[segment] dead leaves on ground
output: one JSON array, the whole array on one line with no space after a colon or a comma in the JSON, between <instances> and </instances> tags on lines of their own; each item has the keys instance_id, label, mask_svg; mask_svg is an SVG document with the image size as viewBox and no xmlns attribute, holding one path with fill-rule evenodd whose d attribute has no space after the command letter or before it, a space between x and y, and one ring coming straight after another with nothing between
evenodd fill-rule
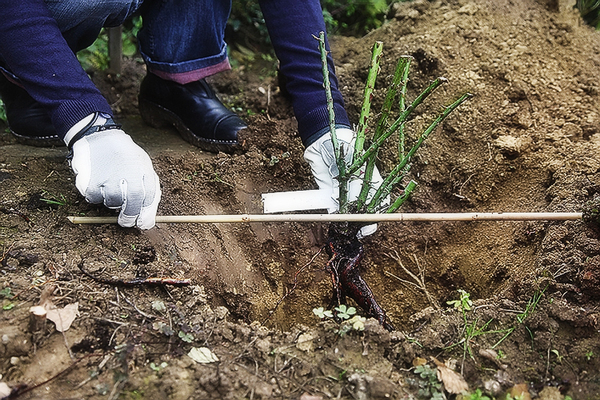
<instances>
[{"instance_id":1,"label":"dead leaves on ground","mask_svg":"<svg viewBox=\"0 0 600 400\"><path fill-rule=\"evenodd\" d=\"M34 306L30 308L30 313L37 317L44 317L54 323L58 332L64 332L68 330L74 321L79 315L79 303L77 302L69 304L64 307L60 308L55 305L51 298L56 286L52 285L47 285L43 290L40 298L40 302L38 306Z\"/></svg>"}]
</instances>

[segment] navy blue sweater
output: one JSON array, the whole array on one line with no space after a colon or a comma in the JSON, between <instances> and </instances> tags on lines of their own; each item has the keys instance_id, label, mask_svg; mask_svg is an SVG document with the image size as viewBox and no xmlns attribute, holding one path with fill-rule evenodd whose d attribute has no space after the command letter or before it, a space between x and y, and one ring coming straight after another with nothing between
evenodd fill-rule
<instances>
[{"instance_id":1,"label":"navy blue sweater","mask_svg":"<svg viewBox=\"0 0 600 400\"><path fill-rule=\"evenodd\" d=\"M103 112L113 115L109 104L93 84L62 36L56 23L42 0L0 0L0 54L10 70L32 97L46 107L59 136L63 137L69 128L92 112ZM286 89L290 94L302 141L307 146L328 129L328 116L322 77L320 55L317 41L312 37L325 29L319 0L261 0L260 3L276 54L280 61L281 73L285 76L287 84ZM350 126L331 60L329 55L329 62L336 115L336 122L340 125Z\"/></svg>"}]
</instances>

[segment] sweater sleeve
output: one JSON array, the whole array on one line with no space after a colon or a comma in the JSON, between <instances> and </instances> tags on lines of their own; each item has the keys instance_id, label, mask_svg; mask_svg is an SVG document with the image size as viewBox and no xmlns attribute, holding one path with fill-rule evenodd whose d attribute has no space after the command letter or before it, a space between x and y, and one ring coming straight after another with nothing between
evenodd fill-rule
<instances>
[{"instance_id":1,"label":"sweater sleeve","mask_svg":"<svg viewBox=\"0 0 600 400\"><path fill-rule=\"evenodd\" d=\"M280 62L280 71L285 78L287 90L291 96L300 136L305 146L309 145L329 130L329 118L323 81L321 58L318 46L318 42L313 36L318 37L321 31L326 32L321 6L319 0L259 0L268 31L276 54ZM331 54L328 54L328 62L332 93L336 118L336 124L347 127L351 126L346 113L342 96L339 90ZM328 51L329 45L325 44Z\"/></svg>"},{"instance_id":2,"label":"sweater sleeve","mask_svg":"<svg viewBox=\"0 0 600 400\"><path fill-rule=\"evenodd\" d=\"M52 17L43 0L0 0L0 7L2 15L0 19L0 57L8 70L34 99L43 105L48 111L59 136L63 137L68 129L86 116L94 112L103 112L113 115L109 104L92 82L63 38L56 22Z\"/></svg>"}]
</instances>

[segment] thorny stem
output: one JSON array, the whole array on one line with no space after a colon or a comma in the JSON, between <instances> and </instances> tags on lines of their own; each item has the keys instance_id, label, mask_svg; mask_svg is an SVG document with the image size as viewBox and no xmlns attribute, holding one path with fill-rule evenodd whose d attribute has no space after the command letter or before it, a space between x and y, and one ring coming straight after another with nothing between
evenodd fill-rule
<instances>
[{"instance_id":1,"label":"thorny stem","mask_svg":"<svg viewBox=\"0 0 600 400\"><path fill-rule=\"evenodd\" d=\"M386 212L388 213L392 213L398 210L402 205L408 198L412 192L416 188L417 184L414 180L411 180L407 185L404 190L404 193L394 201L394 203L390 206Z\"/></svg>"},{"instance_id":2,"label":"thorny stem","mask_svg":"<svg viewBox=\"0 0 600 400\"><path fill-rule=\"evenodd\" d=\"M348 182L353 175L366 164L361 190L356 203L356 211L360 212L365 206L371 188L376 158L379 150L387 138L397 131L399 136L398 153L399 162L376 191L366 207L367 214L381 211L383 199L389 195L394 185L400 182L408 170L408 163L425 140L442 121L457 107L472 95L467 92L443 111L420 136L408 153L404 155L404 124L412 112L436 89L447 80L442 77L435 79L407 108L405 103L409 69L412 57L403 55L398 61L391 85L386 95L379 120L373 138L373 143L363 152L373 93L383 46L382 42L376 42L373 47L370 66L367 79L354 148L348 148L352 153L349 158L353 162L347 167L346 156L337 138L335 127L335 115L330 82L324 31L321 31L318 38L322 64L323 79L329 116L329 126L338 171L339 191L339 213L344 214L349 213L348 194ZM393 212L397 210L417 185L412 180L405 189L404 194L395 201L387 212ZM400 91L399 102L400 116L387 128L388 120L397 92Z\"/></svg>"},{"instance_id":3,"label":"thorny stem","mask_svg":"<svg viewBox=\"0 0 600 400\"><path fill-rule=\"evenodd\" d=\"M335 124L335 116L333 99L331 92L331 88L327 58L327 52L325 44L325 33L321 31L318 38L314 37L319 41L319 49L321 56L322 68L324 85L329 116L329 123L331 138L333 145L335 158L339 173L338 177L339 185L339 207L340 213L347 213L347 184L348 180L347 176L345 158L340 145L337 139Z\"/></svg>"},{"instance_id":4,"label":"thorny stem","mask_svg":"<svg viewBox=\"0 0 600 400\"><path fill-rule=\"evenodd\" d=\"M446 78L441 77L434 80L411 104L396 120L395 122L372 143L362 156L358 157L355 161L349 168L347 172L349 174L356 172L382 145L388 137L392 135L406 120L416 107L422 103L433 91L443 83L447 81Z\"/></svg>"},{"instance_id":5,"label":"thorny stem","mask_svg":"<svg viewBox=\"0 0 600 400\"><path fill-rule=\"evenodd\" d=\"M364 98L357 130L357 136L352 160L356 159L363 151L364 144L366 137L365 133L369 117L371 103L375 84L379 68L379 61L382 53L383 43L377 41L373 47L372 53L371 62L365 87ZM358 195L356 207L358 211L363 207L367 200L368 193L369 193L373 176L376 154L375 154L368 160L362 182L361 192Z\"/></svg>"},{"instance_id":6,"label":"thorny stem","mask_svg":"<svg viewBox=\"0 0 600 400\"><path fill-rule=\"evenodd\" d=\"M410 67L410 63L412 60L412 56L404 56L400 58L399 64L402 63L402 72L400 92L399 99L399 108L400 112L405 111L406 107L406 93L407 89L408 77ZM398 159L400 160L404 157L405 149L405 144L404 125L401 125L398 130L399 137L398 148Z\"/></svg>"},{"instance_id":7,"label":"thorny stem","mask_svg":"<svg viewBox=\"0 0 600 400\"><path fill-rule=\"evenodd\" d=\"M473 96L469 93L465 93L456 101L444 109L442 113L437 117L421 135L413 147L409 151L400 163L396 165L396 166L384 180L382 184L373 197L367 208L367 212L373 212L381 202L382 197L385 192L390 190L389 188L397 177L406 166L412 157L431 133L452 111L469 98ZM411 105L405 112L413 106Z\"/></svg>"},{"instance_id":8,"label":"thorny stem","mask_svg":"<svg viewBox=\"0 0 600 400\"><path fill-rule=\"evenodd\" d=\"M378 72L380 67L379 62L382 53L383 43L379 41L376 41L373 47L370 66L365 87L363 103L362 106L357 129L357 136L354 149L354 158L362 153L365 140L365 135L369 117L372 98Z\"/></svg>"},{"instance_id":9,"label":"thorny stem","mask_svg":"<svg viewBox=\"0 0 600 400\"><path fill-rule=\"evenodd\" d=\"M393 78L382 107L381 116L377 124L373 139L376 140L387 127L387 121L397 93L400 86L406 86L406 78L410 64L411 57L404 55L398 62ZM360 211L367 201L368 195L371 189L371 184L377 156L377 150L367 161L363 182L357 203L357 209ZM362 145L359 152L355 150L355 159L362 151ZM404 111L404 106L402 106L400 111ZM365 101L367 100L365 95Z\"/></svg>"}]
</instances>

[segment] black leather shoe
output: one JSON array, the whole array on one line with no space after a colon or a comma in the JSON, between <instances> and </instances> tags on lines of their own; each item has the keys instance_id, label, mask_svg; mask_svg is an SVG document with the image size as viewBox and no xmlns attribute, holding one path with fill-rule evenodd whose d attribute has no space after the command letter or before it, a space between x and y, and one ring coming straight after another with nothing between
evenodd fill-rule
<instances>
[{"instance_id":1,"label":"black leather shoe","mask_svg":"<svg viewBox=\"0 0 600 400\"><path fill-rule=\"evenodd\" d=\"M238 132L248 127L240 117L223 105L207 82L203 79L184 85L162 79L152 74L148 74L141 83L139 98L139 105L141 116L146 123L154 127L163 127L173 124L185 140L203 150L216 153L220 151L230 153L239 148Z\"/></svg>"},{"instance_id":2,"label":"black leather shoe","mask_svg":"<svg viewBox=\"0 0 600 400\"><path fill-rule=\"evenodd\" d=\"M63 140L59 138L53 126L47 111L22 88L8 80L1 72L0 75L0 97L4 103L7 118L10 131L19 143L41 147L65 146Z\"/></svg>"}]
</instances>

